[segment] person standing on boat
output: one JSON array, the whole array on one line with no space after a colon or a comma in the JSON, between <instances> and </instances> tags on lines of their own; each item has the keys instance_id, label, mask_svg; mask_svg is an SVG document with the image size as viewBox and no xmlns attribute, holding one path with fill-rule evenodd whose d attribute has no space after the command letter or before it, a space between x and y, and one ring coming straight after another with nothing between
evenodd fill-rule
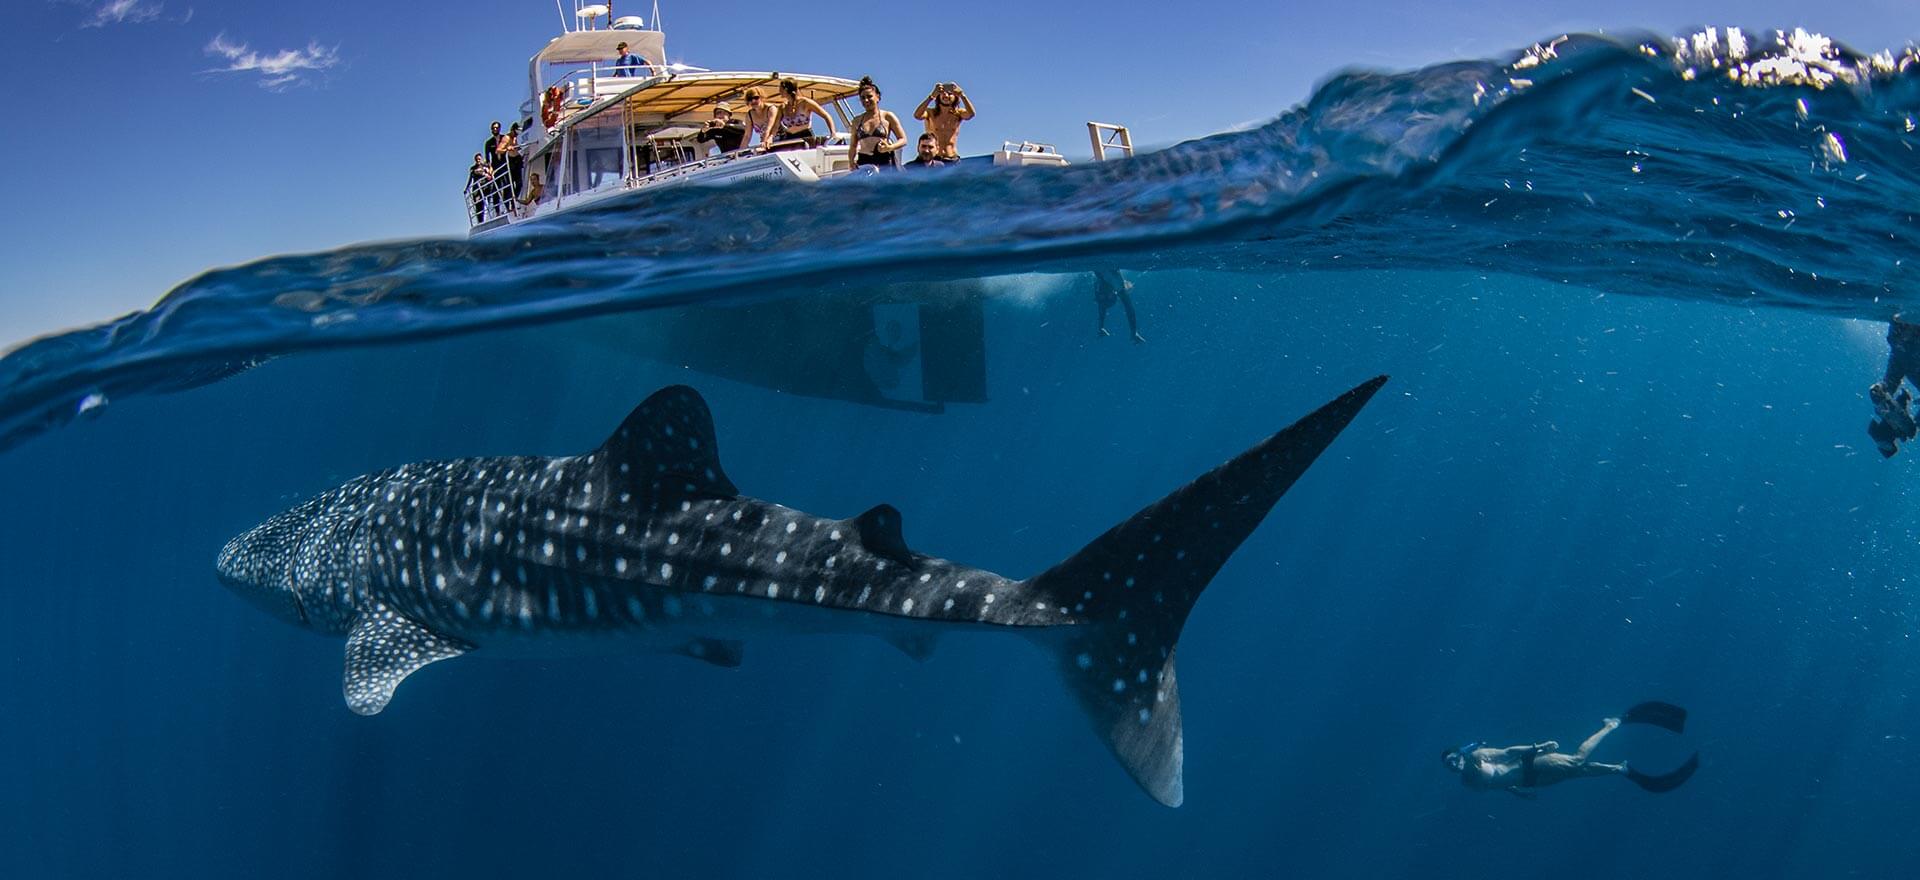
<instances>
[{"instance_id":1,"label":"person standing on boat","mask_svg":"<svg viewBox=\"0 0 1920 880\"><path fill-rule=\"evenodd\" d=\"M757 145L763 149L768 145L775 120L776 106L765 100L758 88L749 88L745 94L747 109L745 118L749 139L758 136Z\"/></svg>"},{"instance_id":2,"label":"person standing on boat","mask_svg":"<svg viewBox=\"0 0 1920 880\"><path fill-rule=\"evenodd\" d=\"M522 130L519 122L514 122L508 131L496 145L496 150L503 156L506 176L503 182L504 197L510 202L518 197L525 179L524 172L524 162L519 145L519 136Z\"/></svg>"},{"instance_id":3,"label":"person standing on boat","mask_svg":"<svg viewBox=\"0 0 1920 880\"><path fill-rule=\"evenodd\" d=\"M975 117L975 108L957 84L952 82L938 83L916 109L913 117L924 122L927 132L935 136L938 156L949 161L958 160L957 133L962 123Z\"/></svg>"},{"instance_id":4,"label":"person standing on boat","mask_svg":"<svg viewBox=\"0 0 1920 880\"><path fill-rule=\"evenodd\" d=\"M898 116L879 107L881 92L870 77L862 77L858 87L858 95L864 110L851 122L855 134L849 145L849 158L854 168L869 167L891 169L897 167L897 152L907 144L904 128Z\"/></svg>"},{"instance_id":5,"label":"person standing on boat","mask_svg":"<svg viewBox=\"0 0 1920 880\"><path fill-rule=\"evenodd\" d=\"M739 150L747 138L747 129L743 123L734 118L731 105L726 102L718 102L706 128L696 136L696 140L703 143L712 142L725 154Z\"/></svg>"},{"instance_id":6,"label":"person standing on boat","mask_svg":"<svg viewBox=\"0 0 1920 880\"><path fill-rule=\"evenodd\" d=\"M833 132L832 119L820 104L812 99L800 94L797 82L792 79L784 79L780 86L785 100L778 110L775 122L772 150L790 150L811 148L819 139L812 128L812 118L817 115L825 122L829 133Z\"/></svg>"},{"instance_id":7,"label":"person standing on boat","mask_svg":"<svg viewBox=\"0 0 1920 880\"><path fill-rule=\"evenodd\" d=\"M644 60L630 53L628 43L622 42L615 47L620 54L614 62L614 77L632 77L641 75L640 70L649 66Z\"/></svg>"},{"instance_id":8,"label":"person standing on boat","mask_svg":"<svg viewBox=\"0 0 1920 880\"><path fill-rule=\"evenodd\" d=\"M508 199L506 191L508 177L507 166L507 156L502 150L503 143L507 143L507 136L502 134L500 121L492 121L490 129L490 135L484 143L483 152L490 168L489 183L487 187L487 201L490 209L496 213L503 213Z\"/></svg>"},{"instance_id":9,"label":"person standing on boat","mask_svg":"<svg viewBox=\"0 0 1920 880\"><path fill-rule=\"evenodd\" d=\"M469 175L466 187L466 191L470 199L473 223L477 225L486 219L486 203L492 177L491 166L487 163L484 153L476 153L469 169Z\"/></svg>"}]
</instances>

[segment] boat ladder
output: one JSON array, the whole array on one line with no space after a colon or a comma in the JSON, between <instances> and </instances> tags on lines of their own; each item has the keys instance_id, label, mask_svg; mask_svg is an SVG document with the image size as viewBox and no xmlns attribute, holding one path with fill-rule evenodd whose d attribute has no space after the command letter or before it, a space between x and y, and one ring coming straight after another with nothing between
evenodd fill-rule
<instances>
[{"instance_id":1,"label":"boat ladder","mask_svg":"<svg viewBox=\"0 0 1920 880\"><path fill-rule=\"evenodd\" d=\"M1095 161L1103 161L1109 158L1109 153L1118 154L1114 157L1133 157L1134 151L1129 129L1123 125L1089 121L1087 125Z\"/></svg>"}]
</instances>

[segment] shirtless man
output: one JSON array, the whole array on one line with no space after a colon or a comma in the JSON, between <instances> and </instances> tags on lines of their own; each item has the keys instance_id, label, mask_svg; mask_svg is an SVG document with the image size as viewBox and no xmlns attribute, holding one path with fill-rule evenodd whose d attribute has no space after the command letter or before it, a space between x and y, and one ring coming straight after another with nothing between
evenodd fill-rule
<instances>
[{"instance_id":1,"label":"shirtless man","mask_svg":"<svg viewBox=\"0 0 1920 880\"><path fill-rule=\"evenodd\" d=\"M1600 729L1584 741L1573 754L1558 753L1559 744L1554 741L1500 748L1473 743L1443 752L1443 765L1460 775L1463 785L1478 790L1505 790L1524 798L1532 798L1537 789L1576 778L1622 775L1644 789L1657 793L1671 791L1686 781L1698 767L1697 753L1678 770L1658 776L1639 773L1626 763L1610 764L1593 761L1588 757L1608 734L1625 722L1654 725L1677 733L1684 731L1685 710L1667 703L1647 702L1633 707L1621 718L1606 718Z\"/></svg>"},{"instance_id":2,"label":"shirtless man","mask_svg":"<svg viewBox=\"0 0 1920 880\"><path fill-rule=\"evenodd\" d=\"M915 110L913 117L924 122L928 133L933 134L936 140L936 153L939 158L950 161L958 160L957 133L962 123L976 116L975 108L955 82L937 84Z\"/></svg>"}]
</instances>

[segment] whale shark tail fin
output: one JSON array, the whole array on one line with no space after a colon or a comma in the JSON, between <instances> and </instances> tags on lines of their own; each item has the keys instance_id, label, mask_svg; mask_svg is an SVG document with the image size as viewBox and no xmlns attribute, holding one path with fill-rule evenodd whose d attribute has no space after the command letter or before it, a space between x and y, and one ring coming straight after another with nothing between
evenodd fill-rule
<instances>
[{"instance_id":1,"label":"whale shark tail fin","mask_svg":"<svg viewBox=\"0 0 1920 880\"><path fill-rule=\"evenodd\" d=\"M1057 652L1063 675L1097 731L1133 777L1153 798L1170 807L1183 802L1181 711L1175 671L1175 646L1191 609L1206 585L1279 500L1388 379L1381 375L1362 384L1117 525L1070 558L1028 581L1032 591L1094 623L1048 629L1036 634Z\"/></svg>"}]
</instances>

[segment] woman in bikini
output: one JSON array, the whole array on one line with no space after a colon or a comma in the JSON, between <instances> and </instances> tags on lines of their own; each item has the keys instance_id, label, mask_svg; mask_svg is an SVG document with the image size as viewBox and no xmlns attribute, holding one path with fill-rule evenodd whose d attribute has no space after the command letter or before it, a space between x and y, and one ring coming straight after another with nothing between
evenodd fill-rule
<instances>
[{"instance_id":1,"label":"woman in bikini","mask_svg":"<svg viewBox=\"0 0 1920 880\"><path fill-rule=\"evenodd\" d=\"M752 146L757 142L758 146L764 149L771 140L770 135L776 112L776 106L765 100L759 89L748 89L745 94L747 108L745 119L749 130L745 145Z\"/></svg>"},{"instance_id":2,"label":"woman in bikini","mask_svg":"<svg viewBox=\"0 0 1920 880\"><path fill-rule=\"evenodd\" d=\"M812 147L818 138L811 125L812 116L818 115L825 123L829 135L833 132L832 119L816 101L800 94L797 83L791 79L782 80L780 87L786 101L779 107L772 137L775 143L770 149L777 151L784 150L806 149Z\"/></svg>"},{"instance_id":3,"label":"woman in bikini","mask_svg":"<svg viewBox=\"0 0 1920 880\"><path fill-rule=\"evenodd\" d=\"M879 108L880 91L870 77L863 77L858 88L858 96L865 110L852 121L854 135L849 145L849 158L855 168L870 166L889 169L897 167L897 151L906 145L907 141L903 125L897 115Z\"/></svg>"}]
</instances>

